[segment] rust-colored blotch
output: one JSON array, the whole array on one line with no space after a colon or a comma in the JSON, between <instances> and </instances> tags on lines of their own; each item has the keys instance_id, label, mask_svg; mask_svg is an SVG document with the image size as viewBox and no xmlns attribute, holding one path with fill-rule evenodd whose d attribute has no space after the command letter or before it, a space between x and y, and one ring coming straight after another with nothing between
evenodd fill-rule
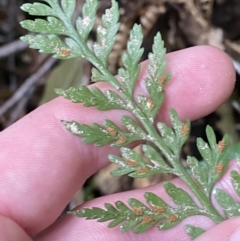
<instances>
[{"instance_id":1,"label":"rust-colored blotch","mask_svg":"<svg viewBox=\"0 0 240 241\"><path fill-rule=\"evenodd\" d=\"M141 223L144 224L150 223L150 222L154 221L154 217L153 217L149 215L143 218Z\"/></svg>"},{"instance_id":2,"label":"rust-colored blotch","mask_svg":"<svg viewBox=\"0 0 240 241\"><path fill-rule=\"evenodd\" d=\"M125 159L127 164L130 166L135 167L139 165L137 161L130 159Z\"/></svg>"},{"instance_id":3,"label":"rust-colored blotch","mask_svg":"<svg viewBox=\"0 0 240 241\"><path fill-rule=\"evenodd\" d=\"M158 78L158 82L161 86L165 81L166 79L166 75L162 75L164 76L160 76L159 80Z\"/></svg>"},{"instance_id":4,"label":"rust-colored blotch","mask_svg":"<svg viewBox=\"0 0 240 241\"><path fill-rule=\"evenodd\" d=\"M189 131L189 129L190 129L188 124L184 124L181 130L181 135L184 136L188 135Z\"/></svg>"},{"instance_id":5,"label":"rust-colored blotch","mask_svg":"<svg viewBox=\"0 0 240 241\"><path fill-rule=\"evenodd\" d=\"M139 174L143 174L148 172L150 170L146 167L145 167L138 169L137 173Z\"/></svg>"},{"instance_id":6,"label":"rust-colored blotch","mask_svg":"<svg viewBox=\"0 0 240 241\"><path fill-rule=\"evenodd\" d=\"M216 166L215 171L218 175L219 174L222 173L224 165L222 164L224 163L220 163Z\"/></svg>"},{"instance_id":7,"label":"rust-colored blotch","mask_svg":"<svg viewBox=\"0 0 240 241\"><path fill-rule=\"evenodd\" d=\"M220 141L219 141L217 145L217 149L219 153L222 153L226 146L226 143L222 140Z\"/></svg>"},{"instance_id":8,"label":"rust-colored blotch","mask_svg":"<svg viewBox=\"0 0 240 241\"><path fill-rule=\"evenodd\" d=\"M118 140L117 139L116 144L122 144L126 142L127 141L127 137L125 136L120 136Z\"/></svg>"},{"instance_id":9,"label":"rust-colored blotch","mask_svg":"<svg viewBox=\"0 0 240 241\"><path fill-rule=\"evenodd\" d=\"M165 210L165 208L164 207L156 206L154 208L153 206L153 210L155 213L162 214Z\"/></svg>"},{"instance_id":10,"label":"rust-colored blotch","mask_svg":"<svg viewBox=\"0 0 240 241\"><path fill-rule=\"evenodd\" d=\"M155 106L155 105L151 99L148 99L147 102L147 106L151 111Z\"/></svg>"},{"instance_id":11,"label":"rust-colored blotch","mask_svg":"<svg viewBox=\"0 0 240 241\"><path fill-rule=\"evenodd\" d=\"M66 57L64 56L69 56L71 52L70 49L65 48L61 48L59 52L60 55Z\"/></svg>"},{"instance_id":12,"label":"rust-colored blotch","mask_svg":"<svg viewBox=\"0 0 240 241\"><path fill-rule=\"evenodd\" d=\"M137 216L141 216L143 214L143 210L142 209L137 207L133 207L133 211Z\"/></svg>"},{"instance_id":13,"label":"rust-colored blotch","mask_svg":"<svg viewBox=\"0 0 240 241\"><path fill-rule=\"evenodd\" d=\"M107 127L106 130L111 136L116 136L118 132L117 130L111 127Z\"/></svg>"},{"instance_id":14,"label":"rust-colored blotch","mask_svg":"<svg viewBox=\"0 0 240 241\"><path fill-rule=\"evenodd\" d=\"M168 223L169 222L173 222L177 220L178 219L178 215L177 214L173 214L168 217L167 218Z\"/></svg>"}]
</instances>

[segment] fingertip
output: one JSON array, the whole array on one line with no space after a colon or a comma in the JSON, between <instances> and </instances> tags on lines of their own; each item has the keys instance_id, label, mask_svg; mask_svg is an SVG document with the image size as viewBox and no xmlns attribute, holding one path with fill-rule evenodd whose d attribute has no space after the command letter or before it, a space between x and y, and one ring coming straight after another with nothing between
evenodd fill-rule
<instances>
[{"instance_id":1,"label":"fingertip","mask_svg":"<svg viewBox=\"0 0 240 241\"><path fill-rule=\"evenodd\" d=\"M240 225L240 218L238 217L234 218L232 218L221 223L215 226L211 229L206 232L196 239L195 241L209 241L213 240L224 241L235 241L240 240L240 235L239 231ZM234 235L236 239L236 235L238 235L236 240L235 238L234 240Z\"/></svg>"},{"instance_id":2,"label":"fingertip","mask_svg":"<svg viewBox=\"0 0 240 241\"><path fill-rule=\"evenodd\" d=\"M163 107L164 112L170 108L175 108L182 119L186 119L186 117L192 120L197 119L212 112L224 102L229 97L233 90L235 82L235 70L232 61L228 55L221 50L211 46L198 46L174 52L167 55L168 67L172 74L172 78L166 88L167 95L165 103ZM163 122L169 119L163 116Z\"/></svg>"}]
</instances>

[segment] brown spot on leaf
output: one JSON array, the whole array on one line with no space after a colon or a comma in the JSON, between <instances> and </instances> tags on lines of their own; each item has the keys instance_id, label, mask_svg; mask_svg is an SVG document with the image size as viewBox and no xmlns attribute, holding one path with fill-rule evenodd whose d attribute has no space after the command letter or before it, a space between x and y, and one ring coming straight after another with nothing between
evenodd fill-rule
<instances>
[{"instance_id":1,"label":"brown spot on leaf","mask_svg":"<svg viewBox=\"0 0 240 241\"><path fill-rule=\"evenodd\" d=\"M222 173L224 165L222 164L224 163L220 163L216 166L215 171L218 175L219 174Z\"/></svg>"},{"instance_id":2,"label":"brown spot on leaf","mask_svg":"<svg viewBox=\"0 0 240 241\"><path fill-rule=\"evenodd\" d=\"M137 207L133 207L133 211L137 216L141 216L143 214L143 210L142 209Z\"/></svg>"},{"instance_id":3,"label":"brown spot on leaf","mask_svg":"<svg viewBox=\"0 0 240 241\"><path fill-rule=\"evenodd\" d=\"M155 106L154 102L150 99L147 100L147 105L148 109L152 110Z\"/></svg>"},{"instance_id":4,"label":"brown spot on leaf","mask_svg":"<svg viewBox=\"0 0 240 241\"><path fill-rule=\"evenodd\" d=\"M178 215L176 214L171 214L171 215L167 217L167 221L169 222L173 222L177 220L178 219Z\"/></svg>"},{"instance_id":5,"label":"brown spot on leaf","mask_svg":"<svg viewBox=\"0 0 240 241\"><path fill-rule=\"evenodd\" d=\"M65 57L69 56L71 52L71 50L63 47L63 49L62 47L59 51L59 55Z\"/></svg>"},{"instance_id":6,"label":"brown spot on leaf","mask_svg":"<svg viewBox=\"0 0 240 241\"><path fill-rule=\"evenodd\" d=\"M188 124L184 124L181 130L181 135L184 136L188 135L190 129Z\"/></svg>"},{"instance_id":7,"label":"brown spot on leaf","mask_svg":"<svg viewBox=\"0 0 240 241\"><path fill-rule=\"evenodd\" d=\"M109 135L114 136L116 136L118 132L117 130L111 127L107 127L106 129L109 134Z\"/></svg>"},{"instance_id":8,"label":"brown spot on leaf","mask_svg":"<svg viewBox=\"0 0 240 241\"><path fill-rule=\"evenodd\" d=\"M161 85L164 83L167 77L166 75L162 75L164 76L160 76L158 80L158 83Z\"/></svg>"},{"instance_id":9,"label":"brown spot on leaf","mask_svg":"<svg viewBox=\"0 0 240 241\"><path fill-rule=\"evenodd\" d=\"M120 136L118 140L117 139L116 144L120 145L121 144L125 143L127 141L127 137L125 136Z\"/></svg>"},{"instance_id":10,"label":"brown spot on leaf","mask_svg":"<svg viewBox=\"0 0 240 241\"><path fill-rule=\"evenodd\" d=\"M165 208L164 207L156 206L154 208L153 206L153 211L158 214L162 214L165 210Z\"/></svg>"},{"instance_id":11,"label":"brown spot on leaf","mask_svg":"<svg viewBox=\"0 0 240 241\"><path fill-rule=\"evenodd\" d=\"M219 141L217 145L217 149L219 153L222 153L226 146L226 143L222 140L220 141Z\"/></svg>"},{"instance_id":12,"label":"brown spot on leaf","mask_svg":"<svg viewBox=\"0 0 240 241\"><path fill-rule=\"evenodd\" d=\"M141 222L143 224L147 224L153 221L154 221L154 217L149 215L145 217L144 217Z\"/></svg>"},{"instance_id":13,"label":"brown spot on leaf","mask_svg":"<svg viewBox=\"0 0 240 241\"><path fill-rule=\"evenodd\" d=\"M125 159L126 162L129 166L134 167L138 166L139 165L138 162L132 159Z\"/></svg>"},{"instance_id":14,"label":"brown spot on leaf","mask_svg":"<svg viewBox=\"0 0 240 241\"><path fill-rule=\"evenodd\" d=\"M145 167L138 169L137 172L139 174L143 174L148 172L149 170L149 168Z\"/></svg>"}]
</instances>

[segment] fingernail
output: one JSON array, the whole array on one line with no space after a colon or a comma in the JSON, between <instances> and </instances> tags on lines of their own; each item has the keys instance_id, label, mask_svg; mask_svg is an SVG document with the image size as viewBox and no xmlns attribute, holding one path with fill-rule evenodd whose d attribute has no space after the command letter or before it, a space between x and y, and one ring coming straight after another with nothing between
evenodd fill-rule
<instances>
[{"instance_id":1,"label":"fingernail","mask_svg":"<svg viewBox=\"0 0 240 241\"><path fill-rule=\"evenodd\" d=\"M239 241L240 239L240 229L237 229L230 237L228 240L231 241Z\"/></svg>"}]
</instances>

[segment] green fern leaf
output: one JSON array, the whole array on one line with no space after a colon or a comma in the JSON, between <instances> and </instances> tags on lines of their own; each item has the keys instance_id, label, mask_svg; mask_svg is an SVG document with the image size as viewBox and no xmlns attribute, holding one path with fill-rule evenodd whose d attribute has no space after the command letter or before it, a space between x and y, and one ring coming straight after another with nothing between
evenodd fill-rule
<instances>
[{"instance_id":1,"label":"green fern leaf","mask_svg":"<svg viewBox=\"0 0 240 241\"><path fill-rule=\"evenodd\" d=\"M67 99L70 99L72 102L77 103L82 103L87 107L92 106L96 106L98 110L103 110L122 109L126 109L125 105L121 98L120 99L119 95L114 92L110 90L103 92L98 88L97 87L93 87L90 89L85 86L81 86L80 88L74 88L72 87L65 91L60 89L55 90L57 94L62 96Z\"/></svg>"},{"instance_id":2,"label":"green fern leaf","mask_svg":"<svg viewBox=\"0 0 240 241\"><path fill-rule=\"evenodd\" d=\"M59 5L59 0L43 0L41 1L47 2L50 6Z\"/></svg>"},{"instance_id":3,"label":"green fern leaf","mask_svg":"<svg viewBox=\"0 0 240 241\"><path fill-rule=\"evenodd\" d=\"M139 74L140 68L140 66L139 61L142 56L143 52L143 48L141 48L143 37L142 30L140 25L135 24L132 29L130 33L130 38L127 44L127 53L123 54L122 59L125 69L121 68L118 73L123 83L126 87L128 91L128 93L132 95L135 84L136 81Z\"/></svg>"},{"instance_id":4,"label":"green fern leaf","mask_svg":"<svg viewBox=\"0 0 240 241\"><path fill-rule=\"evenodd\" d=\"M94 0L87 0L85 4L84 3L82 11L83 15L82 18L80 17L79 16L76 22L76 27L78 31L79 35L83 42L85 42L87 38L95 23L96 19L96 14L98 6L98 1Z\"/></svg>"},{"instance_id":5,"label":"green fern leaf","mask_svg":"<svg viewBox=\"0 0 240 241\"><path fill-rule=\"evenodd\" d=\"M61 0L61 6L64 12L69 19L70 20L71 20L75 9L76 4L76 0Z\"/></svg>"},{"instance_id":6,"label":"green fern leaf","mask_svg":"<svg viewBox=\"0 0 240 241\"><path fill-rule=\"evenodd\" d=\"M150 161L153 165L155 169L162 169L160 170L164 173L173 173L173 169L172 168L168 166L159 153L159 152L156 151L156 149L149 145L144 145L143 144L142 149L145 155Z\"/></svg>"},{"instance_id":7,"label":"green fern leaf","mask_svg":"<svg viewBox=\"0 0 240 241\"><path fill-rule=\"evenodd\" d=\"M130 132L126 132L126 131L119 128L116 124L109 120L104 120L104 125L106 129L111 135L116 137L116 141L111 144L112 147L117 147L124 146L138 140L143 140L143 136L136 132L137 133Z\"/></svg>"},{"instance_id":8,"label":"green fern leaf","mask_svg":"<svg viewBox=\"0 0 240 241\"><path fill-rule=\"evenodd\" d=\"M138 95L137 98L138 105L143 113L148 117L152 124L154 121L154 120L152 116L152 111L155 107L155 105L152 100L143 95Z\"/></svg>"},{"instance_id":9,"label":"green fern leaf","mask_svg":"<svg viewBox=\"0 0 240 241\"><path fill-rule=\"evenodd\" d=\"M43 53L54 54L53 57L61 59L66 59L76 57L81 55L81 51L77 47L76 49L76 44L71 41L67 41L67 44L63 42L60 38L55 35L49 35L46 37L39 35L34 36L32 35L27 35L21 38L22 41L27 42L30 46L30 47L35 49L39 49L39 52Z\"/></svg>"},{"instance_id":10,"label":"green fern leaf","mask_svg":"<svg viewBox=\"0 0 240 241\"><path fill-rule=\"evenodd\" d=\"M50 7L45 4L37 3L29 4L31 3L25 3L27 4L23 4L20 8L24 11L27 12L31 15L40 16L56 16L56 14L54 10Z\"/></svg>"},{"instance_id":11,"label":"green fern leaf","mask_svg":"<svg viewBox=\"0 0 240 241\"><path fill-rule=\"evenodd\" d=\"M119 22L118 24L119 14L118 3L114 0L112 0L112 6L111 8L106 10L105 14L102 17L102 24L98 26L97 31L98 42L94 43L93 48L93 50L96 56L101 62L101 64L105 67L107 67L108 57L112 49L115 42L115 36L119 28Z\"/></svg>"},{"instance_id":12,"label":"green fern leaf","mask_svg":"<svg viewBox=\"0 0 240 241\"><path fill-rule=\"evenodd\" d=\"M238 172L234 171L232 171L231 174L231 178L232 184L235 190L239 197L240 197L240 174Z\"/></svg>"},{"instance_id":13,"label":"green fern leaf","mask_svg":"<svg viewBox=\"0 0 240 241\"><path fill-rule=\"evenodd\" d=\"M205 232L205 230L199 227L197 227L190 225L185 225L184 227L186 232L190 237L192 240L193 240L201 235Z\"/></svg>"},{"instance_id":14,"label":"green fern leaf","mask_svg":"<svg viewBox=\"0 0 240 241\"><path fill-rule=\"evenodd\" d=\"M121 148L122 157L121 157L114 155L109 155L109 160L112 162L116 163L119 167L119 169L113 171L110 173L114 176L119 176L123 175L128 174L132 176L134 174L136 175L147 174L139 171L144 170L148 171L147 166L146 168L146 163L140 155L135 151L131 149L124 147Z\"/></svg>"},{"instance_id":15,"label":"green fern leaf","mask_svg":"<svg viewBox=\"0 0 240 241\"><path fill-rule=\"evenodd\" d=\"M240 203L236 203L231 196L222 190L220 189L216 189L215 194L215 196L217 201L224 211L225 215L229 218L237 216L240 216Z\"/></svg>"},{"instance_id":16,"label":"green fern leaf","mask_svg":"<svg viewBox=\"0 0 240 241\"><path fill-rule=\"evenodd\" d=\"M191 215L190 213L182 211L180 212L174 211L176 212L174 212L168 216L165 220L162 221L158 227L159 230L165 230L170 229L176 226L180 223L185 219L190 216L191 216ZM191 214L193 215L197 215L196 214L195 212L194 214Z\"/></svg>"},{"instance_id":17,"label":"green fern leaf","mask_svg":"<svg viewBox=\"0 0 240 241\"><path fill-rule=\"evenodd\" d=\"M107 131L106 129L95 123L90 126L89 126L85 124L80 124L74 121L62 121L66 128L75 135L82 137L83 137L83 142L86 143L95 143L96 146L102 146L107 144L115 140L115 137L111 136Z\"/></svg>"},{"instance_id":18,"label":"green fern leaf","mask_svg":"<svg viewBox=\"0 0 240 241\"><path fill-rule=\"evenodd\" d=\"M179 119L177 112L173 109L170 109L170 118L175 134L175 140L176 146L175 151L174 149L175 154L179 155L182 147L183 145L186 141L189 136L190 132L190 121L188 120L184 123L182 123Z\"/></svg>"},{"instance_id":19,"label":"green fern leaf","mask_svg":"<svg viewBox=\"0 0 240 241\"><path fill-rule=\"evenodd\" d=\"M166 61L164 59L166 53L166 49L164 47L164 42L162 41L160 33L158 32L154 39L153 49L153 53L149 54L149 58L150 64L148 67L148 72L152 80L153 81L159 84L159 78L163 73L165 69L166 65ZM171 77L169 76L165 76L167 77L161 85L165 85L169 79Z\"/></svg>"},{"instance_id":20,"label":"green fern leaf","mask_svg":"<svg viewBox=\"0 0 240 241\"><path fill-rule=\"evenodd\" d=\"M142 233L154 226L159 220L162 217L153 214L151 209L146 206L141 202L138 200L134 198L130 198L128 201L128 202L135 214L139 217L136 223L131 228L131 225L129 225L129 229L131 229L133 228L134 233Z\"/></svg>"},{"instance_id":21,"label":"green fern leaf","mask_svg":"<svg viewBox=\"0 0 240 241\"><path fill-rule=\"evenodd\" d=\"M208 141L212 150L215 150L217 146L216 141L216 136L212 127L208 125L206 129L206 133Z\"/></svg>"},{"instance_id":22,"label":"green fern leaf","mask_svg":"<svg viewBox=\"0 0 240 241\"><path fill-rule=\"evenodd\" d=\"M156 219L160 220L160 225L159 223L158 227L160 230L164 230L169 229L176 226L177 225L183 220L187 217L190 216L194 215L199 214L199 211L195 209L196 208L187 210L185 207L181 210L182 209L175 209L166 204L162 199L155 194L150 192L146 192L144 196L145 196L147 203L152 207L151 209L154 214Z\"/></svg>"},{"instance_id":23,"label":"green fern leaf","mask_svg":"<svg viewBox=\"0 0 240 241\"><path fill-rule=\"evenodd\" d=\"M178 147L175 143L175 134L173 130L165 124L161 122L158 122L157 125L158 130L163 140L168 147L169 145L169 147L173 152L174 153L178 152Z\"/></svg>"},{"instance_id":24,"label":"green fern leaf","mask_svg":"<svg viewBox=\"0 0 240 241\"><path fill-rule=\"evenodd\" d=\"M105 75L104 77L104 75L100 73L100 71L95 68L92 68L92 78L91 78L93 82L98 82L98 81L102 82L106 82L107 79Z\"/></svg>"},{"instance_id":25,"label":"green fern leaf","mask_svg":"<svg viewBox=\"0 0 240 241\"><path fill-rule=\"evenodd\" d=\"M226 155L227 151L227 147L229 143L229 138L226 134L222 140L217 143L216 142L216 137L213 131L213 129L209 126L207 126L206 131L207 138L209 143L209 145L204 141L200 138L197 139L197 146L200 153L204 160L204 161L207 165L208 175L208 179L207 184L204 188L208 190L208 195L210 195L210 193L213 187L216 183L223 175L228 165L230 160L228 156Z\"/></svg>"},{"instance_id":26,"label":"green fern leaf","mask_svg":"<svg viewBox=\"0 0 240 241\"><path fill-rule=\"evenodd\" d=\"M32 32L36 32L46 34L57 34L68 35L69 33L69 32L65 26L58 18L54 17L47 17L47 21L42 19L36 19L35 21L31 20L25 20L21 22L20 23L22 27Z\"/></svg>"},{"instance_id":27,"label":"green fern leaf","mask_svg":"<svg viewBox=\"0 0 240 241\"><path fill-rule=\"evenodd\" d=\"M170 74L168 73L164 73L166 65L166 60L165 62L164 57L166 52L163 41L162 41L160 33L157 33L155 37L154 38L153 49L153 53L149 54L149 57L150 63L148 67L148 72L150 76L150 77L145 78L145 83L150 96L150 98L153 104L152 107L150 114L150 118L155 118L163 102L165 95L163 91L163 88L166 84L170 78Z\"/></svg>"},{"instance_id":28,"label":"green fern leaf","mask_svg":"<svg viewBox=\"0 0 240 241\"><path fill-rule=\"evenodd\" d=\"M201 163L194 157L188 156L187 159L187 163L191 170L191 173L195 179L195 180L197 183L209 198L211 189L210 191L208 184L208 171L205 166Z\"/></svg>"},{"instance_id":29,"label":"green fern leaf","mask_svg":"<svg viewBox=\"0 0 240 241\"><path fill-rule=\"evenodd\" d=\"M164 187L169 196L173 198L172 199L179 207L187 209L199 210L199 208L195 203L191 197L187 192L180 188L177 188L173 183L169 182L165 182L164 185Z\"/></svg>"},{"instance_id":30,"label":"green fern leaf","mask_svg":"<svg viewBox=\"0 0 240 241\"><path fill-rule=\"evenodd\" d=\"M130 117L128 116L123 115L121 119L122 123L126 128L129 132L139 136L139 139L144 140L148 139L147 138L147 133L141 128L137 122Z\"/></svg>"},{"instance_id":31,"label":"green fern leaf","mask_svg":"<svg viewBox=\"0 0 240 241\"><path fill-rule=\"evenodd\" d=\"M204 161L205 161L209 168L211 168L213 164L212 157L212 152L208 144L209 143L207 143L201 138L197 138L197 147Z\"/></svg>"},{"instance_id":32,"label":"green fern leaf","mask_svg":"<svg viewBox=\"0 0 240 241\"><path fill-rule=\"evenodd\" d=\"M149 162L145 160L135 151L131 149L127 148L121 148L121 151L122 157L121 157L114 155L109 155L109 160L114 163L118 164L118 169L111 172L112 176L119 176L127 174L132 177L135 178L143 178L159 173L172 173L173 171L165 164L163 160L156 160L150 159L150 161ZM144 145L143 149L147 154L148 155L152 157L157 157L157 154L150 146Z\"/></svg>"}]
</instances>

